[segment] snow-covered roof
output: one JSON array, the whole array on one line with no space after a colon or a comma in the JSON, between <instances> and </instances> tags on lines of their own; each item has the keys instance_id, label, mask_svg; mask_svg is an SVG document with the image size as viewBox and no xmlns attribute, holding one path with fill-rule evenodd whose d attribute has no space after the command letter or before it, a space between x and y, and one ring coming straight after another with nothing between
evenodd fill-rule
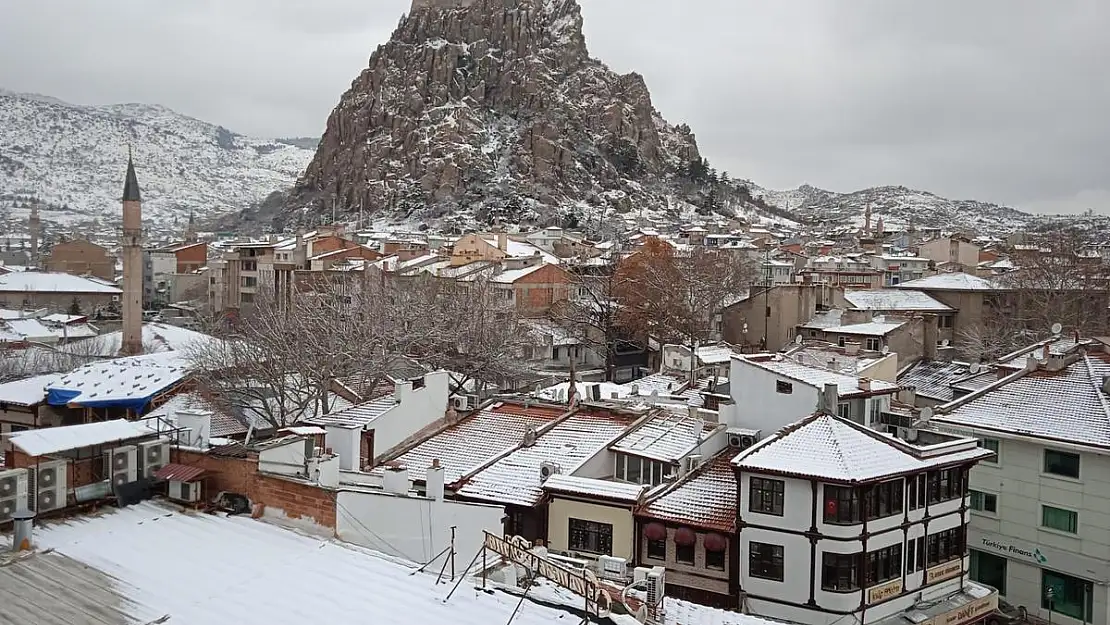
<instances>
[{"instance_id":1,"label":"snow-covered roof","mask_svg":"<svg viewBox=\"0 0 1110 625\"><path fill-rule=\"evenodd\" d=\"M990 456L992 452L976 447L923 457L918 456L903 448L903 444L891 435L880 433L845 419L825 414L815 414L781 430L773 436L742 452L731 463L742 471L763 472L852 483L876 480L947 465L967 462Z\"/></svg>"},{"instance_id":2,"label":"snow-covered roof","mask_svg":"<svg viewBox=\"0 0 1110 625\"><path fill-rule=\"evenodd\" d=\"M826 344L822 345L803 344L789 349L786 353L790 358L804 365L823 368L846 375L856 376L865 369L883 358L872 355L864 355L872 352L862 352L855 354L845 353L845 349Z\"/></svg>"},{"instance_id":3,"label":"snow-covered roof","mask_svg":"<svg viewBox=\"0 0 1110 625\"><path fill-rule=\"evenodd\" d=\"M583 477L556 474L551 476L543 482L542 486L545 491L566 494L600 498L629 504L638 502L641 496L650 486L645 485Z\"/></svg>"},{"instance_id":4,"label":"snow-covered roof","mask_svg":"<svg viewBox=\"0 0 1110 625\"><path fill-rule=\"evenodd\" d=\"M994 282L977 276L959 272L945 273L925 277L900 283L896 287L902 289L940 290L947 291L986 291L995 290L999 288Z\"/></svg>"},{"instance_id":5,"label":"snow-covered roof","mask_svg":"<svg viewBox=\"0 0 1110 625\"><path fill-rule=\"evenodd\" d=\"M613 451L644 457L668 463L675 463L695 449L713 429L716 424L705 422L699 417L691 417L688 412L683 414L661 411L651 415L637 427L623 436L609 447Z\"/></svg>"},{"instance_id":6,"label":"snow-covered roof","mask_svg":"<svg viewBox=\"0 0 1110 625\"><path fill-rule=\"evenodd\" d=\"M1075 361L1062 370L1055 372L1039 369L1035 371L1017 370L1012 374L944 405L933 418L935 423L983 429L997 432L1001 435L1014 434L1110 448L1110 398L1102 389L1104 377L1110 376L1110 354L1079 351Z\"/></svg>"},{"instance_id":7,"label":"snow-covered roof","mask_svg":"<svg viewBox=\"0 0 1110 625\"><path fill-rule=\"evenodd\" d=\"M731 465L731 460L735 453L729 450L725 450L656 496L638 510L637 515L665 521L685 524L701 528L731 533L735 528L737 502L736 477Z\"/></svg>"},{"instance_id":8,"label":"snow-covered roof","mask_svg":"<svg viewBox=\"0 0 1110 625\"><path fill-rule=\"evenodd\" d=\"M840 326L843 315L845 311L841 309L835 308L829 310L817 313L807 322L800 327L806 329L816 329L823 330Z\"/></svg>"},{"instance_id":9,"label":"snow-covered roof","mask_svg":"<svg viewBox=\"0 0 1110 625\"><path fill-rule=\"evenodd\" d=\"M873 394L895 393L898 389L898 385L880 380L870 380L870 391L866 391L860 387L861 378L846 375L820 367L806 365L779 355L756 355L744 357L735 357L737 361L761 368L772 373L808 384L820 390L826 383L837 384L839 397L849 397Z\"/></svg>"},{"instance_id":10,"label":"snow-covered roof","mask_svg":"<svg viewBox=\"0 0 1110 625\"><path fill-rule=\"evenodd\" d=\"M46 397L46 387L58 379L60 374L50 373L34 376L23 379L0 384L0 403L4 403L25 406L30 406L44 401Z\"/></svg>"},{"instance_id":11,"label":"snow-covered roof","mask_svg":"<svg viewBox=\"0 0 1110 625\"><path fill-rule=\"evenodd\" d=\"M504 284L511 284L522 278L538 271L544 267L543 263L534 266L516 269L505 270L492 277L490 281L495 283Z\"/></svg>"},{"instance_id":12,"label":"snow-covered roof","mask_svg":"<svg viewBox=\"0 0 1110 625\"><path fill-rule=\"evenodd\" d=\"M191 346L200 345L208 342L223 340L204 333L168 324L148 322L142 324L142 345L145 351L155 353L175 351L187 351ZM123 331L114 331L75 343L69 348L62 348L80 354L95 354L105 356L113 356L119 353L122 346Z\"/></svg>"},{"instance_id":13,"label":"snow-covered roof","mask_svg":"<svg viewBox=\"0 0 1110 625\"><path fill-rule=\"evenodd\" d=\"M850 307L857 310L878 311L911 311L952 312L952 308L935 299L922 291L907 289L882 289L852 290L845 290L844 297Z\"/></svg>"},{"instance_id":14,"label":"snow-covered roof","mask_svg":"<svg viewBox=\"0 0 1110 625\"><path fill-rule=\"evenodd\" d=\"M898 378L899 384L903 386L914 386L917 395L927 398L945 402L952 400L954 395L952 384L970 374L970 364L965 362L951 362L935 360L919 360L900 374Z\"/></svg>"},{"instance_id":15,"label":"snow-covered roof","mask_svg":"<svg viewBox=\"0 0 1110 625\"><path fill-rule=\"evenodd\" d=\"M25 271L0 275L0 292L39 292L121 294L121 289L110 285L100 280L94 280L84 277L63 273Z\"/></svg>"},{"instance_id":16,"label":"snow-covered roof","mask_svg":"<svg viewBox=\"0 0 1110 625\"><path fill-rule=\"evenodd\" d=\"M824 330L829 333L866 336L884 336L904 325L907 321L891 321L875 320L875 321L860 323L828 327Z\"/></svg>"},{"instance_id":17,"label":"snow-covered roof","mask_svg":"<svg viewBox=\"0 0 1110 625\"><path fill-rule=\"evenodd\" d=\"M521 444L528 429L537 430L547 425L564 413L567 409L542 406L524 406L506 403L487 407L431 435L403 452L391 458L392 462L408 469L410 480L419 481L426 479L426 472L434 460L438 460L444 469L444 481L449 485ZM385 468L380 464L370 472L380 474Z\"/></svg>"},{"instance_id":18,"label":"snow-covered roof","mask_svg":"<svg viewBox=\"0 0 1110 625\"><path fill-rule=\"evenodd\" d=\"M596 386L600 387L600 395L602 399L612 399L615 393L617 399L626 399L632 395L630 386L608 382L575 382L578 399L587 399L591 397L591 387ZM537 390L533 394L538 397L551 401L567 401L570 385L569 381L557 384Z\"/></svg>"},{"instance_id":19,"label":"snow-covered roof","mask_svg":"<svg viewBox=\"0 0 1110 625\"><path fill-rule=\"evenodd\" d=\"M384 558L368 550L284 529L246 516L199 515L148 502L36 529L36 541L40 546L106 572L120 601L112 609L112 622L155 623L172 614L172 621L191 624L228 622L228 614L248 614L247 622L271 625L303 625L307 620L330 623L450 623L454 625L486 625L509 622L519 599L499 593L459 592L445 602L446 587L436 584L436 572L415 573L413 568ZM514 625L558 625L579 619L567 611L532 603L515 613ZM80 586L67 601L80 605ZM74 625L101 625L107 621L88 620ZM320 581L303 590L305 580Z\"/></svg>"},{"instance_id":20,"label":"snow-covered roof","mask_svg":"<svg viewBox=\"0 0 1110 625\"><path fill-rule=\"evenodd\" d=\"M382 397L348 407L342 410L334 411L328 414L309 418L304 422L315 425L334 425L365 428L383 414L398 405L398 401L394 395L390 394Z\"/></svg>"},{"instance_id":21,"label":"snow-covered roof","mask_svg":"<svg viewBox=\"0 0 1110 625\"><path fill-rule=\"evenodd\" d=\"M203 399L197 391L177 393L161 405L144 415L144 419L160 419L177 426L177 412L183 410L201 410L211 412L210 431L210 436L216 438L222 438L244 434L250 429L245 421L253 421L256 430L265 430L272 427L266 420L250 411L245 411L241 419L227 413Z\"/></svg>"},{"instance_id":22,"label":"snow-covered roof","mask_svg":"<svg viewBox=\"0 0 1110 625\"><path fill-rule=\"evenodd\" d=\"M505 254L510 257L515 258L524 258L539 255L545 264L560 264L560 259L556 256L541 249L533 244L519 241L507 237ZM498 247L496 237L492 238L482 238L485 242L494 247Z\"/></svg>"},{"instance_id":23,"label":"snow-covered roof","mask_svg":"<svg viewBox=\"0 0 1110 625\"><path fill-rule=\"evenodd\" d=\"M736 352L727 345L718 344L716 345L705 345L697 347L696 354L701 362L708 365L728 363Z\"/></svg>"},{"instance_id":24,"label":"snow-covered roof","mask_svg":"<svg viewBox=\"0 0 1110 625\"><path fill-rule=\"evenodd\" d=\"M456 492L464 497L502 504L534 506L543 496L540 468L544 462L552 462L558 465L564 474L573 474L580 464L607 446L629 426L631 418L610 413L580 410L538 434L534 445L520 448L467 478Z\"/></svg>"},{"instance_id":25,"label":"snow-covered roof","mask_svg":"<svg viewBox=\"0 0 1110 625\"><path fill-rule=\"evenodd\" d=\"M10 434L11 443L26 454L33 457L48 455L70 450L151 436L157 433L144 422L135 422L120 419L114 420L67 426L62 426L27 430Z\"/></svg>"},{"instance_id":26,"label":"snow-covered roof","mask_svg":"<svg viewBox=\"0 0 1110 625\"><path fill-rule=\"evenodd\" d=\"M120 406L142 410L151 398L181 382L186 377L188 370L185 362L178 352L168 352L93 362L77 368L61 376L48 386L47 401L52 405L65 405L74 404L91 407L102 406Z\"/></svg>"}]
</instances>

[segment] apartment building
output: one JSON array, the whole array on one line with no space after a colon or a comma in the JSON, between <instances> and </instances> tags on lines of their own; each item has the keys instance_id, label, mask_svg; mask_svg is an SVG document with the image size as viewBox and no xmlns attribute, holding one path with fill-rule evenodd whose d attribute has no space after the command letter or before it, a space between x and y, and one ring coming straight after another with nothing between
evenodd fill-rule
<instances>
[{"instance_id":1,"label":"apartment building","mask_svg":"<svg viewBox=\"0 0 1110 625\"><path fill-rule=\"evenodd\" d=\"M881 254L869 257L872 268L883 273L883 286L894 286L924 277L928 270L931 262L929 258Z\"/></svg>"},{"instance_id":2,"label":"apartment building","mask_svg":"<svg viewBox=\"0 0 1110 625\"><path fill-rule=\"evenodd\" d=\"M1103 342L1062 340L1000 363L992 381L937 408L931 426L947 431L978 437L981 445L997 454L973 468L970 481L969 567L971 578L994 587L1012 604L1025 606L1029 613L1065 625L1085 623L1104 625L1110 620L1110 420L1110 354Z\"/></svg>"},{"instance_id":3,"label":"apartment building","mask_svg":"<svg viewBox=\"0 0 1110 625\"><path fill-rule=\"evenodd\" d=\"M941 623L961 625L983 619L997 606L998 594L991 588L970 582L966 541L968 518L967 473L976 462L994 455L971 439L930 433L912 443L878 432L851 421L819 412L743 451L732 460L738 485L737 522L740 551L740 609L752 615L811 625L842 623Z\"/></svg>"},{"instance_id":4,"label":"apartment building","mask_svg":"<svg viewBox=\"0 0 1110 625\"><path fill-rule=\"evenodd\" d=\"M105 280L115 280L116 259L107 248L84 239L74 239L67 241L59 242L52 247L44 263L47 271L52 272L66 273L78 276L92 276Z\"/></svg>"}]
</instances>

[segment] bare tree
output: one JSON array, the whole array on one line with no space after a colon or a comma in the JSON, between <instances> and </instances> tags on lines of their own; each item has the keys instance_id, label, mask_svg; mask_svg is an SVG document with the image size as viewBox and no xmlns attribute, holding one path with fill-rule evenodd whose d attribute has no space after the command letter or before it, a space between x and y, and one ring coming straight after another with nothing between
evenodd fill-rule
<instances>
[{"instance_id":1,"label":"bare tree","mask_svg":"<svg viewBox=\"0 0 1110 625\"><path fill-rule=\"evenodd\" d=\"M432 278L438 285L426 309L429 341L416 345L413 355L426 364L451 372L452 393L457 392L472 380L481 384L519 378L526 370L522 356L524 350L535 342L505 290L500 288L485 275L476 275L469 279L449 280Z\"/></svg>"},{"instance_id":2,"label":"bare tree","mask_svg":"<svg viewBox=\"0 0 1110 625\"><path fill-rule=\"evenodd\" d=\"M616 293L621 304L619 319L621 324L662 340L683 345L690 350L693 363L698 345L707 341L714 335L716 319L727 302L748 290L753 280L754 270L750 260L743 256L697 247L680 250L666 242L651 238L640 250L623 260L617 270L618 286Z\"/></svg>"},{"instance_id":3,"label":"bare tree","mask_svg":"<svg viewBox=\"0 0 1110 625\"><path fill-rule=\"evenodd\" d=\"M615 374L618 343L625 338L621 328L619 315L621 304L618 298L628 276L617 271L620 258L619 249L612 249L604 256L572 262L568 268L568 273L571 277L568 299L555 304L549 313L550 319L581 344L604 356L605 381L612 381Z\"/></svg>"}]
</instances>

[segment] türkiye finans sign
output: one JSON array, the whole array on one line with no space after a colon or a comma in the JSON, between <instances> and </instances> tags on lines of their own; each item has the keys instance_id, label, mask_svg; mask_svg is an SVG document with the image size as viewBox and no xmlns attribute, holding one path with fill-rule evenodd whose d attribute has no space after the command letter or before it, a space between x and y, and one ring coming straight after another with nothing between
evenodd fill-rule
<instances>
[{"instance_id":1,"label":"t\u00fcrkiye finans sign","mask_svg":"<svg viewBox=\"0 0 1110 625\"><path fill-rule=\"evenodd\" d=\"M1016 545L1002 542L983 537L981 540L981 545L998 552L1008 555L1026 558L1043 564L1047 559L1041 554L1039 549L1033 549L1023 548Z\"/></svg>"}]
</instances>

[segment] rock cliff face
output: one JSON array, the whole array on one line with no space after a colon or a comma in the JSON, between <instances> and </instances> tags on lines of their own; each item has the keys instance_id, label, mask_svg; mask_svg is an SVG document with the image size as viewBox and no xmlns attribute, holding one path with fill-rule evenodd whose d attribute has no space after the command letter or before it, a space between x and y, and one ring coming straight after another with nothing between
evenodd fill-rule
<instances>
[{"instance_id":1,"label":"rock cliff face","mask_svg":"<svg viewBox=\"0 0 1110 625\"><path fill-rule=\"evenodd\" d=\"M403 18L389 41L377 49L332 113L314 158L285 202L284 224L330 219L333 201L340 215L353 215L362 206L367 214L433 219L465 215L477 222L508 221L552 222L575 205L620 209L667 206L672 181L701 156L689 127L671 125L654 109L647 86L639 73L619 75L589 56L582 32L582 15L576 0L414 0L412 12Z\"/></svg>"}]
</instances>

